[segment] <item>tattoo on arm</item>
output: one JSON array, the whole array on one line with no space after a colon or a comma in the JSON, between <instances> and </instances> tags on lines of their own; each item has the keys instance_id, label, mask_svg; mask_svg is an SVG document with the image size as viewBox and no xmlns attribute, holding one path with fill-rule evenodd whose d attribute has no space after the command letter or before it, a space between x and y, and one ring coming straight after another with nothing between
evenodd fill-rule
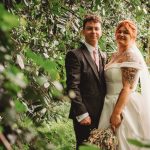
<instances>
[{"instance_id":1,"label":"tattoo on arm","mask_svg":"<svg viewBox=\"0 0 150 150\"><path fill-rule=\"evenodd\" d=\"M138 70L134 68L129 67L131 68L128 67L124 67L123 66L122 71L123 82L128 82L130 84L131 88L132 88L136 79L136 77Z\"/></svg>"}]
</instances>

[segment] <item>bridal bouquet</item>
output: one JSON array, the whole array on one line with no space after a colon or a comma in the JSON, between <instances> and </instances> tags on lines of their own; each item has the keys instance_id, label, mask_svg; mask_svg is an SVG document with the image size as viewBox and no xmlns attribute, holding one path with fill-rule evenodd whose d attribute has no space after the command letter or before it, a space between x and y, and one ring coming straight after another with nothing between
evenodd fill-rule
<instances>
[{"instance_id":1,"label":"bridal bouquet","mask_svg":"<svg viewBox=\"0 0 150 150\"><path fill-rule=\"evenodd\" d=\"M91 132L87 142L91 144L95 144L96 145L103 150L117 150L118 143L118 139L115 135L112 129L110 128L112 127L108 127L108 128L103 130L101 129L93 129Z\"/></svg>"}]
</instances>

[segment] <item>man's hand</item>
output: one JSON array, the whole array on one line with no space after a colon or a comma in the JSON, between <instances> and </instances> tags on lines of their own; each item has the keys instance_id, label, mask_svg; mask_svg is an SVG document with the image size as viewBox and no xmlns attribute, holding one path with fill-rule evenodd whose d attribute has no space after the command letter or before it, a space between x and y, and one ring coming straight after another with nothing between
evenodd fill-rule
<instances>
[{"instance_id":1,"label":"man's hand","mask_svg":"<svg viewBox=\"0 0 150 150\"><path fill-rule=\"evenodd\" d=\"M88 125L91 125L91 119L88 115L87 117L80 121L81 126L82 125L86 125L84 126Z\"/></svg>"}]
</instances>

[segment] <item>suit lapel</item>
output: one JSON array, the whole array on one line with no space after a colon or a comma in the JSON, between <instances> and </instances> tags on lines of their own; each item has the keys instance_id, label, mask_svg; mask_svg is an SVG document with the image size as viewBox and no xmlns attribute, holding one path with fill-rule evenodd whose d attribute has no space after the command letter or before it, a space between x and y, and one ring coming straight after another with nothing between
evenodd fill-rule
<instances>
[{"instance_id":1,"label":"suit lapel","mask_svg":"<svg viewBox=\"0 0 150 150\"><path fill-rule=\"evenodd\" d=\"M99 72L101 73L103 69L102 68L104 67L103 58L101 54L101 51L99 49L99 69L100 67Z\"/></svg>"},{"instance_id":2,"label":"suit lapel","mask_svg":"<svg viewBox=\"0 0 150 150\"><path fill-rule=\"evenodd\" d=\"M105 53L100 50L99 49L99 53L102 61L102 65L105 66L107 59L106 53Z\"/></svg>"},{"instance_id":3,"label":"suit lapel","mask_svg":"<svg viewBox=\"0 0 150 150\"><path fill-rule=\"evenodd\" d=\"M86 46L83 45L81 49L83 54L84 54L85 57L87 61L91 67L94 73L98 80L100 80L98 72L96 65L92 59L91 55L90 54L90 53L86 47Z\"/></svg>"}]
</instances>

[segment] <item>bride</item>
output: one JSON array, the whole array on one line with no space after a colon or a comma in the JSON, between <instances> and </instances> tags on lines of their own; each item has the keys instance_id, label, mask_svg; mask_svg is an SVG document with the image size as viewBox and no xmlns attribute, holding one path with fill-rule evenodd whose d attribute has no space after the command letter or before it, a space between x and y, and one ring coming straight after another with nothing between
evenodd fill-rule
<instances>
[{"instance_id":1,"label":"bride","mask_svg":"<svg viewBox=\"0 0 150 150\"><path fill-rule=\"evenodd\" d=\"M115 131L117 136L119 140L119 150L135 150L140 149L128 143L127 139L130 138L136 139L139 138L150 139L150 130L149 132L150 124L150 115L149 111L150 107L150 93L148 93L150 82L150 76L146 64L142 55L139 50L136 46L135 42L137 34L137 29L135 25L132 21L128 20L124 20L119 23L116 29L115 35L118 48L116 53L113 54L110 62L106 65L105 70L105 76L107 88L107 93L105 99L104 105L99 124L99 129L103 129L110 125Z\"/></svg>"}]
</instances>

